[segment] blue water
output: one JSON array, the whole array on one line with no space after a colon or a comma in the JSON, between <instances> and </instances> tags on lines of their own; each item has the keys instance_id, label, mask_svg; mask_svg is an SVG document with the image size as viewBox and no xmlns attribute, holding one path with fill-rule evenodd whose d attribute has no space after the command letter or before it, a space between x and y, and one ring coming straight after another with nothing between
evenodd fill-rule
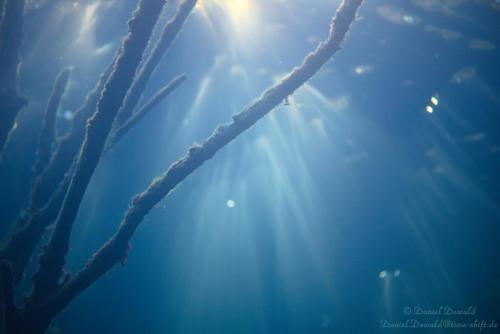
<instances>
[{"instance_id":1,"label":"blue water","mask_svg":"<svg viewBox=\"0 0 500 334\"><path fill-rule=\"evenodd\" d=\"M424 324L446 319L469 325L476 321L497 324L481 332L498 333L500 320L500 2L463 0L366 1L342 49L316 76L279 107L209 161L152 210L135 235L126 266L116 268L83 293L54 322L50 333L398 333L479 333L479 328L385 328L389 324L415 319ZM68 258L68 270L75 273L115 231L133 195L141 192L194 142L204 140L218 123L224 123L302 60L326 34L339 0L205 0L194 12L149 84L146 98L178 74L187 73L187 81L101 160L80 208ZM54 77L63 66L74 66L70 86L63 99L58 128L61 134L69 129L71 115L112 58L126 31L126 22L137 1L61 1L44 11L33 8L27 13L20 91L31 100L19 117L19 123L0 166L0 175L9 192L1 192L1 218L8 223L26 203L30 176L42 111ZM442 309L475 310L473 315L420 315L418 311ZM166 20L176 8L174 0L164 15Z\"/></svg>"}]
</instances>

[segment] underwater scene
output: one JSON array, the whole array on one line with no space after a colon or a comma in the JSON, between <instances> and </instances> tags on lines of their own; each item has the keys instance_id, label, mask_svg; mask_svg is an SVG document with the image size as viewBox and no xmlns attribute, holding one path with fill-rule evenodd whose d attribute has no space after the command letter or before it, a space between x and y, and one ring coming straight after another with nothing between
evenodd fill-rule
<instances>
[{"instance_id":1,"label":"underwater scene","mask_svg":"<svg viewBox=\"0 0 500 334\"><path fill-rule=\"evenodd\" d=\"M500 333L500 0L0 0L0 334L82 334L92 333L205 334L462 333Z\"/></svg>"}]
</instances>

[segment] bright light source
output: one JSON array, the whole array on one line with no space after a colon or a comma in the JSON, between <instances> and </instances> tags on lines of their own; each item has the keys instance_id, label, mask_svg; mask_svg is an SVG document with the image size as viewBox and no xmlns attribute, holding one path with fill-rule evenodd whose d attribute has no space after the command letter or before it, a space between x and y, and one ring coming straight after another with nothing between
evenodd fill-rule
<instances>
[{"instance_id":1,"label":"bright light source","mask_svg":"<svg viewBox=\"0 0 500 334\"><path fill-rule=\"evenodd\" d=\"M215 12L211 9L217 8L222 9L225 13L225 17L229 18L232 28L232 32L237 35L241 34L254 33L257 26L257 20L258 18L256 1L251 0L201 0L197 3L196 8L212 26L214 21L222 19L219 17L214 17Z\"/></svg>"}]
</instances>

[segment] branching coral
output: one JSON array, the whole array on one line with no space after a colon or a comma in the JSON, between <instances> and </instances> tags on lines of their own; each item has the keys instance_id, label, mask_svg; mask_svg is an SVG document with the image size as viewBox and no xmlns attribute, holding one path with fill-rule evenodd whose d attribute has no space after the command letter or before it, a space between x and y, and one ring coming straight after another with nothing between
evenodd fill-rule
<instances>
[{"instance_id":1,"label":"branching coral","mask_svg":"<svg viewBox=\"0 0 500 334\"><path fill-rule=\"evenodd\" d=\"M37 158L32 169L37 176L46 166L50 160L52 153L52 148L55 138L55 134L56 118L61 98L65 91L70 76L71 70L69 69L64 69L58 74L52 91L47 103L43 123L42 130L39 137L39 142L37 154Z\"/></svg>"},{"instance_id":2,"label":"branching coral","mask_svg":"<svg viewBox=\"0 0 500 334\"><path fill-rule=\"evenodd\" d=\"M74 164L74 158L80 147L85 135L85 121L95 110L98 99L106 81L112 69L111 65L101 76L96 86L87 96L84 104L75 114L72 128L69 134L59 141L56 150L44 171L35 176L34 184L31 190L27 211L21 213L15 224L15 230L4 248L0 250L0 260L8 261L11 265L14 278L17 281L21 279L23 271L31 256L33 251L45 230L56 218L68 187L72 171L70 167Z\"/></svg>"},{"instance_id":3,"label":"branching coral","mask_svg":"<svg viewBox=\"0 0 500 334\"><path fill-rule=\"evenodd\" d=\"M135 113L121 126L112 132L108 140L106 151L113 146L122 138L149 113L178 87L183 83L186 78L186 75L180 75L175 78L165 86L158 91L140 110Z\"/></svg>"},{"instance_id":4,"label":"branching coral","mask_svg":"<svg viewBox=\"0 0 500 334\"><path fill-rule=\"evenodd\" d=\"M118 56L101 76L95 87L87 96L83 105L75 112L71 131L57 143L57 147L48 165L36 175L29 197L29 203L27 209L21 213L16 224L19 229L4 250L0 251L0 258L9 259L12 250L22 248L16 241L25 239L16 237L25 236L30 231L37 231L36 236L32 235L29 239L37 243L47 226L53 222L62 203L61 193L65 193L69 183L69 172L84 140L85 135L86 121L95 111L102 91L113 69L113 64ZM136 94L139 99L147 83L165 52L177 36L197 1L187 0L181 3L176 14L165 26L159 39L136 78L128 94ZM175 89L183 81L178 78L161 91L135 114L131 114L125 120L126 124L122 124L112 135L109 147L113 145L132 127L136 124L158 103ZM14 261L14 272L22 271L27 260L24 256L22 261ZM25 249L34 249L35 245L24 245ZM133 108L129 108L131 113L139 100L135 100ZM27 224L34 225L26 228ZM129 100L129 107L132 100ZM27 250L21 253L26 254ZM15 277L20 278L16 273Z\"/></svg>"},{"instance_id":5,"label":"branching coral","mask_svg":"<svg viewBox=\"0 0 500 334\"><path fill-rule=\"evenodd\" d=\"M268 113L309 79L327 62L340 47L360 5L363 0L345 0L340 6L332 23L329 38L319 45L317 49L306 57L302 65L294 69L282 80L274 86L265 91L262 96L241 112L233 116L232 122L227 125L219 126L208 139L201 144L192 146L184 157L172 164L162 176L154 180L146 190L134 198L116 234L90 259L85 268L66 284L51 298L47 302L46 307L53 309L57 312L62 309L87 287L126 257L130 241L135 231L147 213L172 190L187 177L222 148Z\"/></svg>"},{"instance_id":6,"label":"branching coral","mask_svg":"<svg viewBox=\"0 0 500 334\"><path fill-rule=\"evenodd\" d=\"M20 50L23 38L23 29L25 1L17 0L6 0L4 3L3 17L0 23L0 154L1 154L9 134L14 125L18 113L27 101L24 98L19 96L18 87L18 73L20 61Z\"/></svg>"},{"instance_id":7,"label":"branching coral","mask_svg":"<svg viewBox=\"0 0 500 334\"><path fill-rule=\"evenodd\" d=\"M24 216L18 223L24 222L18 226L8 241L6 246L0 252L0 259L9 262L12 268L13 279L17 282L21 280L24 270L30 259L35 248L46 229L57 217L61 205L68 187L71 173L68 173L58 187L52 196L48 204L36 211Z\"/></svg>"},{"instance_id":8,"label":"branching coral","mask_svg":"<svg viewBox=\"0 0 500 334\"><path fill-rule=\"evenodd\" d=\"M101 76L95 87L87 96L83 105L75 112L71 131L57 143L57 147L47 167L40 173L36 177L30 195L27 213L29 214L38 210L43 207L47 203L72 164L74 159L78 152L84 139L86 120L95 112L98 100L105 83L112 69L112 64Z\"/></svg>"},{"instance_id":9,"label":"branching coral","mask_svg":"<svg viewBox=\"0 0 500 334\"><path fill-rule=\"evenodd\" d=\"M173 18L165 25L160 36L151 53L140 70L131 88L117 117L116 124L118 127L123 125L132 115L145 89L150 78L157 67L163 56L176 38L183 26L186 20L196 4L198 0L183 0L179 6L177 11Z\"/></svg>"},{"instance_id":10,"label":"branching coral","mask_svg":"<svg viewBox=\"0 0 500 334\"><path fill-rule=\"evenodd\" d=\"M0 259L7 260L11 265L14 278L17 281L21 279L24 269L28 262L35 247L46 229L57 217L66 192L69 185L72 168L70 170L52 193L50 199L46 205L23 215L17 222L17 229L12 235L7 244L0 252ZM132 128L136 125L152 110L168 96L178 87L182 84L186 77L185 75L180 75L172 80L169 84L162 88L128 121L121 127L111 134L107 144L109 149L118 142Z\"/></svg>"},{"instance_id":11,"label":"branching coral","mask_svg":"<svg viewBox=\"0 0 500 334\"><path fill-rule=\"evenodd\" d=\"M85 121L95 111L97 102L105 83L111 72L112 65L103 73L94 89L88 94L82 107L76 111L71 132L59 141L56 150L44 171L36 175L29 197L29 204L27 210L21 213L15 224L16 229L4 248L0 250L0 260L8 261L12 266L13 275L16 281L20 280L25 267L29 260L33 251L45 230L56 218L67 190L72 172L71 167L74 163L74 158L80 147L85 135Z\"/></svg>"},{"instance_id":12,"label":"branching coral","mask_svg":"<svg viewBox=\"0 0 500 334\"><path fill-rule=\"evenodd\" d=\"M6 259L18 259L10 264L4 261L0 265L0 281L4 318L4 329L7 334L16 333L36 334L45 332L53 318L67 307L71 301L117 264L123 263L126 258L131 239L147 213L185 179L230 142L256 123L313 76L340 48L360 5L363 0L343 0L332 22L328 38L306 57L301 65L295 68L280 81L268 89L246 108L233 116L230 123L218 126L208 138L200 144L193 145L183 157L172 164L165 173L153 181L148 188L133 199L115 235L92 256L82 270L72 278L62 274L73 223L85 190L102 153L109 133L125 95L134 78L134 74L163 4L162 0L141 0L140 5L129 24L129 33L124 42L110 74L106 76L103 92L97 103L97 110L87 123L84 140L77 160L72 167L75 171L64 178L49 204L34 211L20 233L14 235L13 239L18 238L14 248L6 247ZM45 219L54 217L59 212L52 236L41 257L38 270L33 279L35 289L21 308L14 304L13 287L16 278L23 270L32 250L22 252L19 248L26 239L31 247L36 234L47 226ZM150 101L152 105L184 79L179 76ZM64 201L60 210L58 201Z\"/></svg>"},{"instance_id":13,"label":"branching coral","mask_svg":"<svg viewBox=\"0 0 500 334\"><path fill-rule=\"evenodd\" d=\"M135 71L139 64L156 22L165 2L164 0L142 0L129 23L129 32L123 43L122 47L109 78L105 85L95 113L87 122L85 138L78 158L76 162L75 169L55 225L54 231L48 244L39 260L40 267L33 278L34 286L32 300L37 303L42 301L57 289L58 282L63 270L65 256L69 248L69 236L81 201L88 184L103 151L105 142L111 130L113 122L123 101L124 97L134 78Z\"/></svg>"}]
</instances>

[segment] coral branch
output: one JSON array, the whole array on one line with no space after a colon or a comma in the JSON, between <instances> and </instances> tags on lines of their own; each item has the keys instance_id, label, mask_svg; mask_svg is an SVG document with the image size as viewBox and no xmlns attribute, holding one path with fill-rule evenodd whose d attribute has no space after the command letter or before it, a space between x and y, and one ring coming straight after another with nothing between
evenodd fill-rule
<instances>
[{"instance_id":1,"label":"coral branch","mask_svg":"<svg viewBox=\"0 0 500 334\"><path fill-rule=\"evenodd\" d=\"M26 265L31 257L32 253L47 227L56 219L66 193L72 173L70 166L74 164L74 159L83 141L85 134L85 122L96 109L97 102L104 85L112 70L114 61L110 66L104 71L94 89L87 95L84 105L75 112L72 129L69 134L60 141L55 153L46 169L36 178L30 194L30 200L27 210L19 215L15 225L17 229L10 238L7 244L0 252L0 259L6 260L12 264L14 279L19 282Z\"/></svg>"},{"instance_id":2,"label":"coral branch","mask_svg":"<svg viewBox=\"0 0 500 334\"><path fill-rule=\"evenodd\" d=\"M6 0L4 3L4 12L2 20L0 23L0 154L1 154L9 134L15 122L18 112L25 105L26 100L19 96L18 87L18 69L20 62L20 58L19 54L23 38L24 13L25 1L17 0Z\"/></svg>"},{"instance_id":3,"label":"coral branch","mask_svg":"<svg viewBox=\"0 0 500 334\"><path fill-rule=\"evenodd\" d=\"M69 185L70 177L71 173L68 173L55 192L47 205L37 211L25 216L23 223L19 225L17 229L9 239L7 245L0 252L0 260L6 260L11 264L14 281L18 282L22 279L24 270L30 259L37 244L41 238L44 232L47 228L57 217L66 192Z\"/></svg>"},{"instance_id":4,"label":"coral branch","mask_svg":"<svg viewBox=\"0 0 500 334\"><path fill-rule=\"evenodd\" d=\"M35 212L44 206L50 199L72 164L80 148L85 136L85 128L87 119L95 112L98 101L105 84L112 70L114 61L100 77L98 82L95 87L87 96L84 103L75 113L72 128L69 134L60 140L54 153L48 165L42 173L36 178L30 193L29 204L27 211L28 216L31 212Z\"/></svg>"},{"instance_id":5,"label":"coral branch","mask_svg":"<svg viewBox=\"0 0 500 334\"><path fill-rule=\"evenodd\" d=\"M231 123L218 127L210 137L200 145L196 145L190 148L186 156L176 162L159 178L154 181L145 191L134 198L116 234L93 256L82 270L56 293L44 306L49 312L56 314L66 307L73 299L116 264L121 262L126 256L130 241L135 231L145 216L156 204L189 175L222 148L268 113L309 79L331 58L340 47L360 5L363 0L344 0L340 6L333 20L328 39L319 45L315 51L307 56L301 66L294 69L281 81L264 92L262 96L238 114L234 115Z\"/></svg>"},{"instance_id":6,"label":"coral branch","mask_svg":"<svg viewBox=\"0 0 500 334\"><path fill-rule=\"evenodd\" d=\"M74 164L74 159L84 139L86 121L95 110L98 99L106 81L112 70L114 61L102 74L94 89L87 95L84 105L75 112L72 129L68 135L61 140L48 166L43 173L36 178L30 196L30 203L27 210L19 216L15 225L17 229L9 239L7 244L0 252L0 258L8 261L12 266L15 281L19 281L30 258L34 249L48 226L56 219L66 193L72 173L70 166Z\"/></svg>"},{"instance_id":7,"label":"coral branch","mask_svg":"<svg viewBox=\"0 0 500 334\"><path fill-rule=\"evenodd\" d=\"M15 281L19 281L36 245L46 229L56 218L68 187L70 179L71 172L68 172L57 188L46 205L28 214L24 214L18 221L18 228L9 239L8 243L0 252L0 258L8 261L12 266ZM174 79L157 93L151 99L142 109L119 130L121 131L113 136L112 143L116 143L126 134L128 130L134 126L185 80L185 75L180 75Z\"/></svg>"},{"instance_id":8,"label":"coral branch","mask_svg":"<svg viewBox=\"0 0 500 334\"><path fill-rule=\"evenodd\" d=\"M24 15L25 1L13 0L6 0L4 4L2 21L0 23L0 84L2 95L6 93L9 95L17 95L18 83L18 68L20 60L19 54L23 38Z\"/></svg>"},{"instance_id":9,"label":"coral branch","mask_svg":"<svg viewBox=\"0 0 500 334\"><path fill-rule=\"evenodd\" d=\"M151 53L140 70L131 88L117 117L116 126L119 127L123 125L132 115L144 91L151 76L158 65L161 59L172 43L176 38L186 20L196 4L198 0L184 0L180 5L175 15L164 27L158 41L154 47Z\"/></svg>"},{"instance_id":10,"label":"coral branch","mask_svg":"<svg viewBox=\"0 0 500 334\"><path fill-rule=\"evenodd\" d=\"M87 123L85 138L73 175L50 240L39 261L40 266L33 278L34 286L32 301L36 304L42 301L56 291L59 278L62 274L66 254L69 248L70 233L82 198L103 151L104 145L126 93L132 82L137 67L150 38L154 26L165 3L165 0L141 0L138 7L129 23L129 31L123 42L121 51L114 65L113 71L105 86L97 106L97 110Z\"/></svg>"},{"instance_id":11,"label":"coral branch","mask_svg":"<svg viewBox=\"0 0 500 334\"><path fill-rule=\"evenodd\" d=\"M127 121L120 127L111 133L107 143L106 151L112 147L122 138L129 132L129 130L135 126L155 108L159 104L167 97L178 87L183 83L186 78L186 75L182 74L173 79L172 81L158 91L146 104Z\"/></svg>"},{"instance_id":12,"label":"coral branch","mask_svg":"<svg viewBox=\"0 0 500 334\"><path fill-rule=\"evenodd\" d=\"M7 333L12 325L12 323L18 312L18 310L14 303L14 286L11 268L7 262L3 261L0 264L0 292L2 307L3 308L2 321L3 332Z\"/></svg>"},{"instance_id":13,"label":"coral branch","mask_svg":"<svg viewBox=\"0 0 500 334\"><path fill-rule=\"evenodd\" d=\"M33 167L33 172L37 175L42 172L50 160L52 153L52 149L55 137L55 133L56 117L62 95L63 95L70 77L71 69L68 68L61 71L57 77L53 89L49 98L45 112L42 129L39 138L39 144L37 152L37 157Z\"/></svg>"}]
</instances>

